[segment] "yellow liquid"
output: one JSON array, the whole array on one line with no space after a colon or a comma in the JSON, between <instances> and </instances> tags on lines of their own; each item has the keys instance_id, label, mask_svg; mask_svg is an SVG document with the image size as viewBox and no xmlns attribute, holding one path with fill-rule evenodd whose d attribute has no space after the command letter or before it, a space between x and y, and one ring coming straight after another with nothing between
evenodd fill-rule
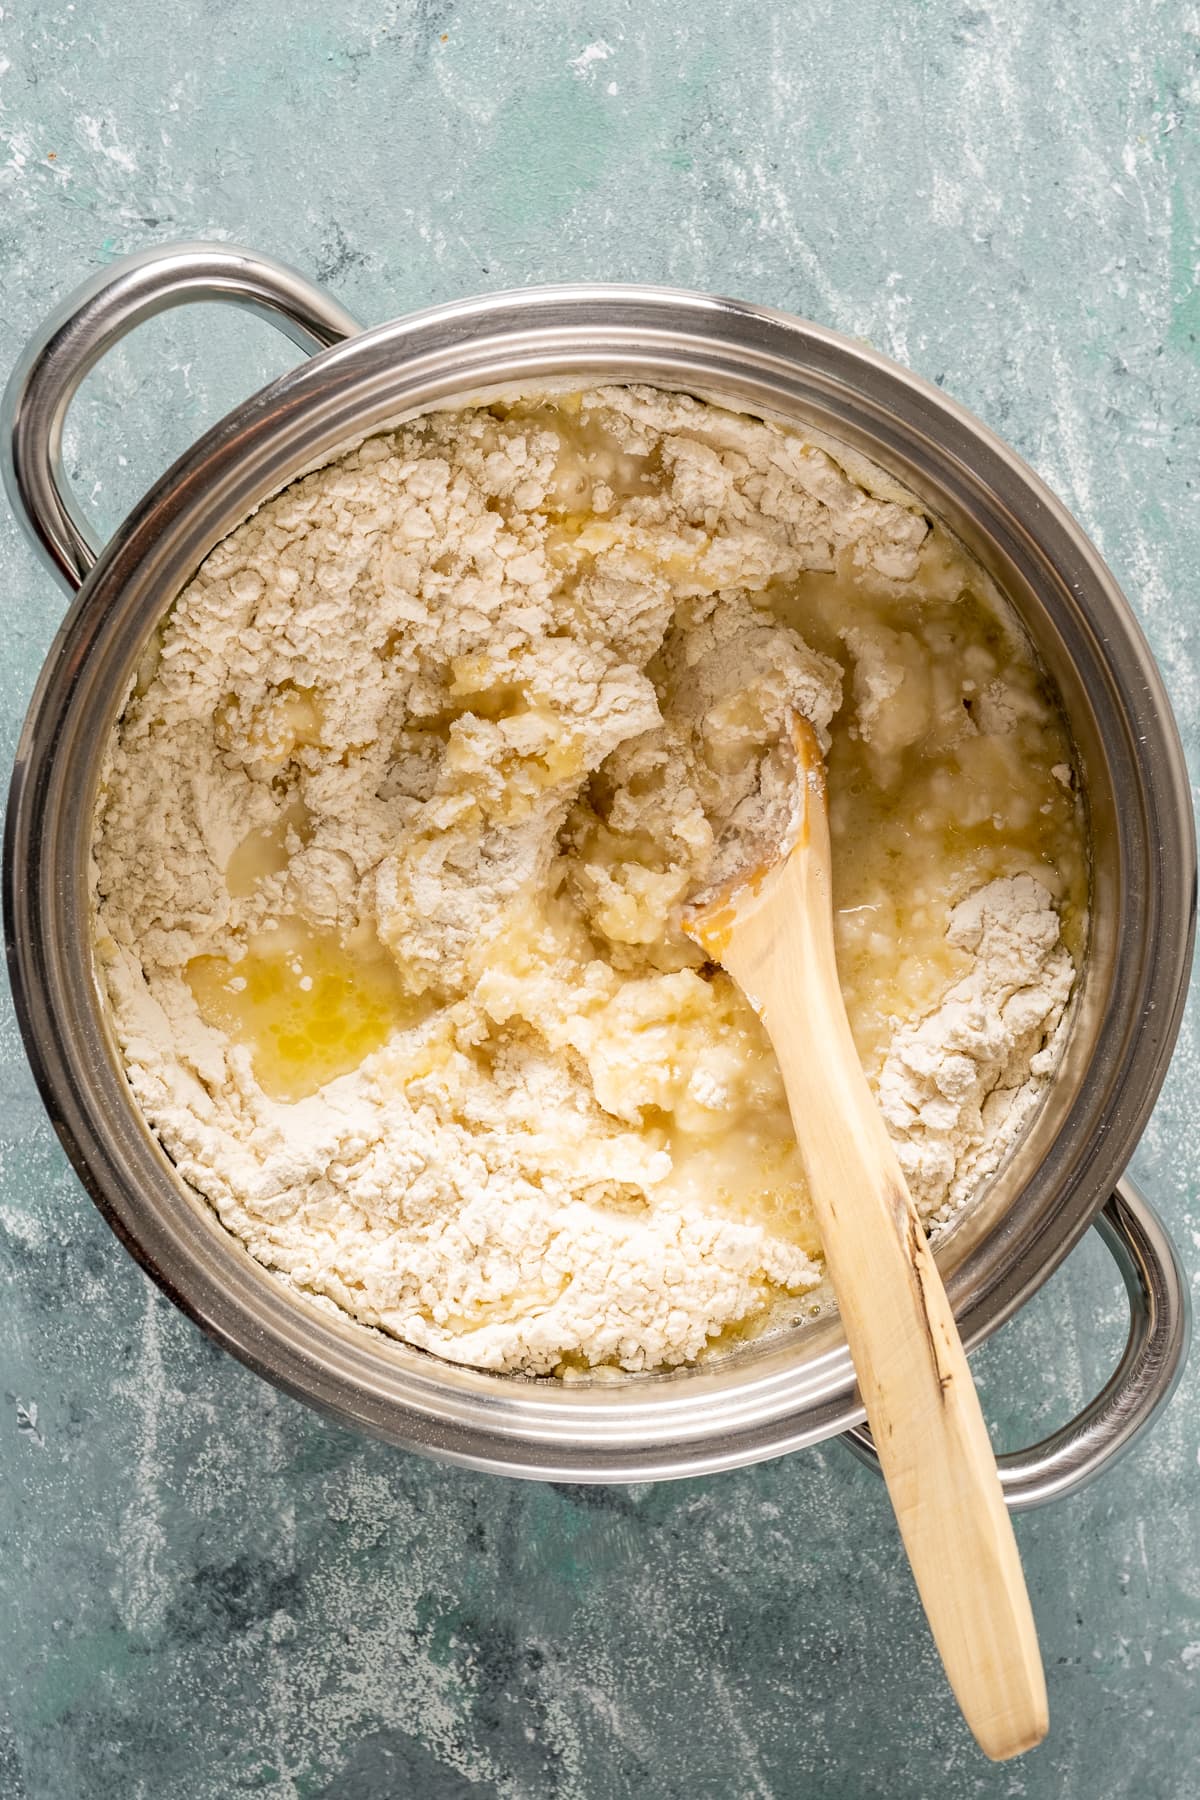
<instances>
[{"instance_id":1,"label":"yellow liquid","mask_svg":"<svg viewBox=\"0 0 1200 1800\"><path fill-rule=\"evenodd\" d=\"M273 823L250 832L237 847L226 866L225 879L227 890L232 898L245 898L251 895L262 880L286 869L289 863L288 839L291 832L295 832L303 842L308 842L309 824L307 809L297 800Z\"/></svg>"},{"instance_id":2,"label":"yellow liquid","mask_svg":"<svg viewBox=\"0 0 1200 1800\"><path fill-rule=\"evenodd\" d=\"M396 1030L418 1022L428 1008L405 992L393 961L374 939L344 943L337 932L318 930L293 917L253 936L241 960L199 956L187 964L187 979L204 1021L249 1048L257 1080L268 1095L283 1101L301 1100L337 1077L353 1071Z\"/></svg>"}]
</instances>

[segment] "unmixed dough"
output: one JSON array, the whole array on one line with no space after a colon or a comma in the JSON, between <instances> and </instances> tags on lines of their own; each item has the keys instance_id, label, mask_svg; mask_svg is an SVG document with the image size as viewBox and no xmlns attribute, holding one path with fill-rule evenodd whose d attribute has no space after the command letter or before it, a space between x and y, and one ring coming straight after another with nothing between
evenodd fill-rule
<instances>
[{"instance_id":1,"label":"unmixed dough","mask_svg":"<svg viewBox=\"0 0 1200 1800\"><path fill-rule=\"evenodd\" d=\"M428 416L370 441L275 497L212 552L150 647L110 751L94 842L97 951L134 1094L180 1171L260 1259L302 1289L414 1344L475 1366L534 1373L608 1362L633 1370L677 1362L816 1286L822 1267L774 1056L743 997L677 930L678 906L711 874L715 838L777 778L779 732L789 706L810 717L829 751L835 854L845 872L838 938L852 1019L912 1188L926 1217L945 1216L998 1163L1048 1075L1075 964L1060 934L1060 910L1079 912L1082 846L1062 727L1024 642L918 507L875 497L799 436L680 396L617 388Z\"/></svg>"}]
</instances>

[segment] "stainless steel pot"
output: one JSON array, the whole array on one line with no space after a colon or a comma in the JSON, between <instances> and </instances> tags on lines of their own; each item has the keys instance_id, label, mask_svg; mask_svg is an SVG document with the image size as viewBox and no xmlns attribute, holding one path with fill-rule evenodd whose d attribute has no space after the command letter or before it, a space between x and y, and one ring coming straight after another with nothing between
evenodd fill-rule
<instances>
[{"instance_id":1,"label":"stainless steel pot","mask_svg":"<svg viewBox=\"0 0 1200 1800\"><path fill-rule=\"evenodd\" d=\"M8 386L3 427L7 485L16 511L75 598L40 676L18 750L8 811L4 874L7 950L21 1028L44 1099L75 1168L124 1243L182 1308L251 1367L320 1409L400 1444L507 1474L597 1482L672 1477L732 1467L844 1433L869 1456L849 1359L835 1318L744 1348L698 1370L569 1384L498 1376L449 1365L304 1302L258 1265L177 1176L130 1098L94 978L89 931L88 853L101 757L147 635L210 548L293 476L398 418L493 390L581 380L636 380L689 391L820 432L892 473L957 532L1010 596L1065 701L1089 795L1094 882L1091 948L1061 1073L1026 1135L988 1192L946 1236L938 1255L967 1345L987 1337L1039 1287L1093 1221L1114 1253L1132 1299L1130 1342L1107 1388L1073 1423L1030 1452L1001 1459L1009 1504L1025 1507L1077 1487L1128 1446L1170 1395L1188 1343L1187 1297L1176 1253L1152 1210L1122 1175L1159 1089L1179 1025L1193 935L1195 850L1185 769L1170 709L1148 648L1114 580L1078 526L1014 454L943 394L856 343L778 313L708 296L637 287L565 286L463 301L366 331L295 273L229 246L196 244L155 250L114 265L75 294L32 343ZM225 417L173 466L101 551L67 489L59 458L64 413L83 376L124 333L152 314L186 301L226 299L268 317L313 357Z\"/></svg>"}]
</instances>

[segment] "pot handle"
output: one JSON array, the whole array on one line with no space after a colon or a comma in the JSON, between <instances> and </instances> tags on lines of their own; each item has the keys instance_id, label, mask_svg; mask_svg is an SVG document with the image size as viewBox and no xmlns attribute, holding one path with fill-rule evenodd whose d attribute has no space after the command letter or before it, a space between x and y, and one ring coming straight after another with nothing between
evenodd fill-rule
<instances>
[{"instance_id":1,"label":"pot handle","mask_svg":"<svg viewBox=\"0 0 1200 1800\"><path fill-rule=\"evenodd\" d=\"M227 300L271 322L309 354L338 343L362 329L338 304L288 266L224 243L191 242L153 248L124 258L89 279L60 306L31 341L12 374L0 406L0 453L5 483L13 508L51 569L72 593L81 586L101 548L67 483L61 456L63 424L71 401L84 377L112 346L144 320L173 307L197 301Z\"/></svg>"},{"instance_id":2,"label":"pot handle","mask_svg":"<svg viewBox=\"0 0 1200 1800\"><path fill-rule=\"evenodd\" d=\"M1121 1360L1104 1388L1074 1419L1028 1450L1002 1454L996 1458L1007 1505L1016 1512L1074 1493L1110 1467L1147 1430L1171 1396L1182 1372L1190 1338L1190 1295L1178 1253L1159 1216L1129 1178L1121 1180L1095 1223L1118 1266L1127 1290L1131 1316L1129 1336ZM880 1472L869 1428L863 1425L842 1434L842 1441L861 1460Z\"/></svg>"}]
</instances>

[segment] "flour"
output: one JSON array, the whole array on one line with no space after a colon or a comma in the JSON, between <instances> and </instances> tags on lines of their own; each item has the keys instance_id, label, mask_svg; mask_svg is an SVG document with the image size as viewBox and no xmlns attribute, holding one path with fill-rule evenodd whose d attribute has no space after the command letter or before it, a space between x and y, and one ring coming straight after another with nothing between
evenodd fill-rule
<instances>
[{"instance_id":1,"label":"flour","mask_svg":"<svg viewBox=\"0 0 1200 1800\"><path fill-rule=\"evenodd\" d=\"M992 882L955 908L946 936L974 957L970 973L954 985L932 1014L899 1030L878 1080L878 1098L914 1198L926 1215L954 1210L986 1174L993 1172L1025 1122L1056 1057L1055 1034L1072 988L1075 966L1060 939L1059 918L1044 887L1028 875Z\"/></svg>"},{"instance_id":2,"label":"flour","mask_svg":"<svg viewBox=\"0 0 1200 1800\"><path fill-rule=\"evenodd\" d=\"M368 443L269 502L212 552L150 647L111 747L94 840L97 954L134 1095L178 1168L254 1255L300 1289L418 1346L478 1367L535 1373L606 1362L634 1370L679 1362L821 1280L822 1266L775 1059L749 1006L678 929L678 906L710 874L721 833L772 786L787 709L802 711L829 749L835 837L851 886L838 944L862 1020L887 1018L889 1053L872 1069L900 1155L926 1215L945 1215L997 1162L1046 1080L1074 965L1058 939L1060 895L1034 881L1077 830L1066 740L1036 698L1040 676L1015 635L1000 655L992 616L974 644L961 571L915 507L866 493L825 453L772 426L648 389L608 389L579 398L431 416ZM910 922L907 946L880 924L891 904L882 863L855 864L859 776L838 789L838 769L857 744L874 757L870 803L903 810L909 782L931 833L984 790L991 837L961 865L949 858ZM816 650L785 616L789 595L832 594L840 582L861 599ZM924 642L887 622L918 593L930 621L948 607L966 638ZM969 717L955 662L970 653L986 716Z\"/></svg>"}]
</instances>

